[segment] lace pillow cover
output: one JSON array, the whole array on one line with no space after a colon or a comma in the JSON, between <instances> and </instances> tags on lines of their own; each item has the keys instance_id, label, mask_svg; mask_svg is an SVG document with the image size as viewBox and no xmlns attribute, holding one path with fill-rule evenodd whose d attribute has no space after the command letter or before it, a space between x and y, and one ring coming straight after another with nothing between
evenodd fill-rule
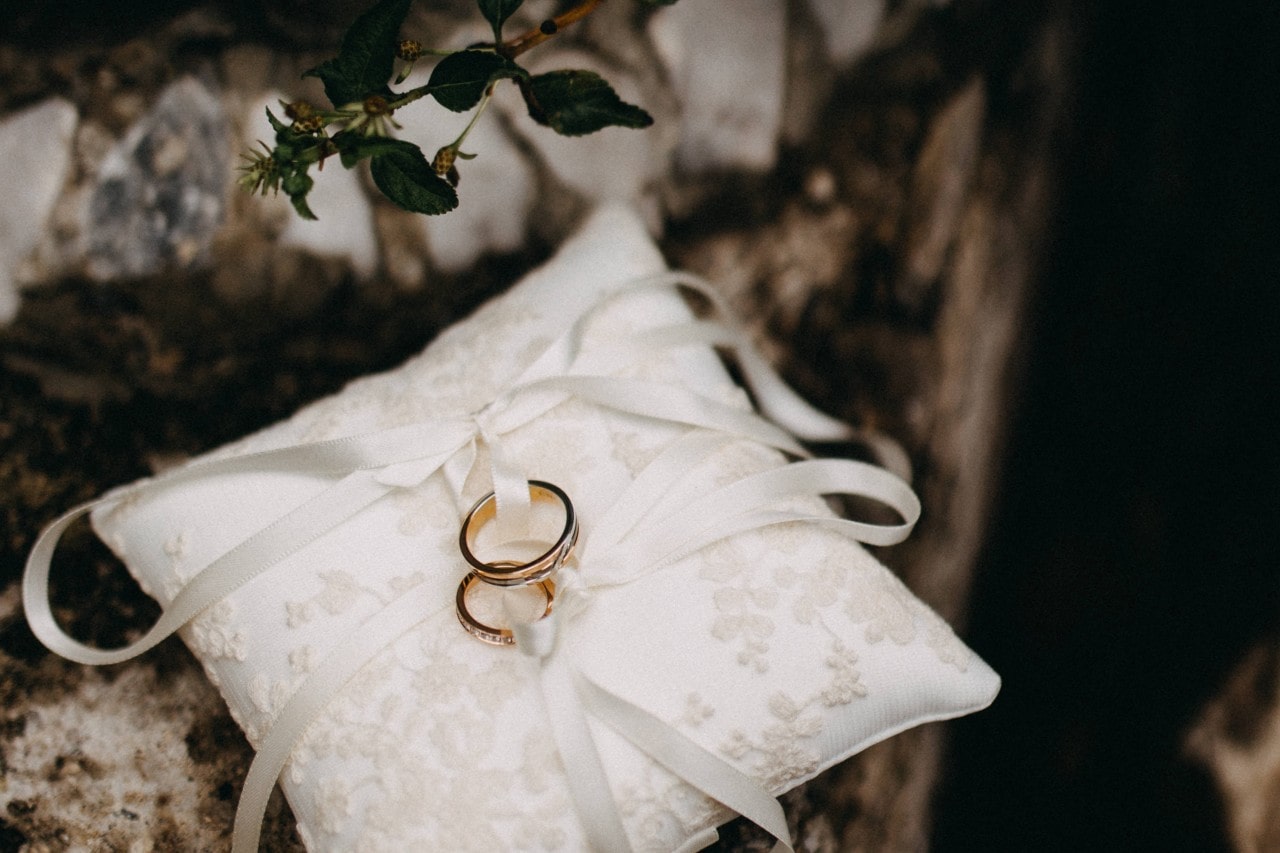
<instances>
[{"instance_id":1,"label":"lace pillow cover","mask_svg":"<svg viewBox=\"0 0 1280 853\"><path fill-rule=\"evenodd\" d=\"M856 540L884 544L904 537L915 517L886 530L837 520L819 495L839 491L870 493L909 516L915 496L888 474L856 463L786 461L798 452L787 435L756 418L708 344L724 344L723 330L696 323L672 287L650 278L665 267L638 220L624 209L597 213L555 258L394 371L362 379L283 422L188 464L173 478L127 487L91 506L95 527L169 619L122 656L139 653L177 626L260 755L244 790L261 803L278 775L308 850L553 850L625 845L638 850L699 849L735 808L783 837L787 830L754 789L776 796L879 740L912 726L979 710L994 698L1000 679ZM558 592L554 619L520 626L516 650L482 644L462 630L451 606L465 567L456 541L462 514L493 489L522 525L531 512L517 487L526 477L559 484L582 519L582 540ZM30 562L23 597L34 629L52 649L90 664L122 659L74 645L47 615L45 578L31 568L51 551L57 530ZM254 802L238 820L237 847L256 848Z\"/></svg>"}]
</instances>

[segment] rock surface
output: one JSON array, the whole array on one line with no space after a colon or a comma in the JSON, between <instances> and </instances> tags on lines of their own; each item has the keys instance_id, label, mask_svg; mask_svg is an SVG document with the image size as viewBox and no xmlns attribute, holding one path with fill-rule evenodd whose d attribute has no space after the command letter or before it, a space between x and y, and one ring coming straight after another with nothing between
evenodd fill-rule
<instances>
[{"instance_id":1,"label":"rock surface","mask_svg":"<svg viewBox=\"0 0 1280 853\"><path fill-rule=\"evenodd\" d=\"M1280 800L1280 646L1270 643L1257 646L1249 651L1234 669L1220 693L1208 703L1186 737L1186 748L1210 773L1224 802L1228 829L1235 848L1242 851L1265 851L1280 848L1280 815L1274 807Z\"/></svg>"},{"instance_id":2,"label":"rock surface","mask_svg":"<svg viewBox=\"0 0 1280 853\"><path fill-rule=\"evenodd\" d=\"M5 187L6 199L0 210L0 323L8 322L16 314L19 302L18 285L21 264L39 243L56 200L63 187L71 161L72 141L77 122L77 113L74 105L65 99L53 98L0 120L0 186Z\"/></svg>"},{"instance_id":3,"label":"rock surface","mask_svg":"<svg viewBox=\"0 0 1280 853\"><path fill-rule=\"evenodd\" d=\"M165 268L184 268L207 262L215 230L223 220L230 169L228 122L221 101L195 78L182 78L165 89L154 106L103 159L88 205L84 234L87 272L99 282L155 274Z\"/></svg>"},{"instance_id":4,"label":"rock surface","mask_svg":"<svg viewBox=\"0 0 1280 853\"><path fill-rule=\"evenodd\" d=\"M674 165L684 173L737 169L760 171L770 168L775 162L782 121L786 60L787 9L784 0L708 0L698 3L683 3L665 8L651 21L650 32L668 65L668 73L682 108L681 129Z\"/></svg>"},{"instance_id":5,"label":"rock surface","mask_svg":"<svg viewBox=\"0 0 1280 853\"><path fill-rule=\"evenodd\" d=\"M808 0L808 5L822 26L825 48L832 61L839 65L849 64L867 50L880 29L886 13L885 0Z\"/></svg>"}]
</instances>

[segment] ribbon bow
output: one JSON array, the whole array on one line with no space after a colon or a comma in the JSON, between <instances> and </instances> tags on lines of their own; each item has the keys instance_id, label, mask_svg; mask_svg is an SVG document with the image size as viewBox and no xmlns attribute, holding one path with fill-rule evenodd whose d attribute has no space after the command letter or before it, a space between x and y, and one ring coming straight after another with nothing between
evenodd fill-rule
<instances>
[{"instance_id":1,"label":"ribbon bow","mask_svg":"<svg viewBox=\"0 0 1280 853\"><path fill-rule=\"evenodd\" d=\"M525 527L529 513L527 479L502 448L502 436L572 397L618 411L692 427L700 438L676 443L679 451L661 456L655 472L689 468L707 434L755 440L797 457L807 456L791 434L814 440L847 440L858 437L849 427L809 407L782 382L735 327L714 321L694 321L648 330L634 339L583 352L582 339L588 323L608 306L635 293L685 287L709 299L716 314L728 311L711 287L686 275L669 273L634 282L571 315L555 318L568 329L495 400L477 412L361 435L194 463L74 508L45 528L29 556L23 583L23 605L33 632L46 646L70 660L93 665L122 662L147 651L209 607L395 489L414 486L440 471L458 496L478 457L478 443L487 447L500 536ZM155 625L133 644L112 651L90 647L66 635L51 614L48 585L51 557L62 534L78 517L135 495L177 487L194 480L263 470L335 476L339 479L205 566L170 602ZM644 557L624 572L600 572L585 563L584 589L628 582L680 556L664 546L681 542L685 553L737 531L797 518L765 508L781 494L795 493L797 475L806 494L849 490L848 478L823 467L768 483L743 481L727 488L720 505L672 513L657 542L634 511L652 511L662 490L651 486L661 478L647 469L596 530L590 558L607 556L606 543ZM297 690L262 741L242 794L233 842L235 851L256 851L258 828L269 792L304 726L379 648L439 608L441 598L420 583L376 615L376 630L361 630L343 640ZM761 409L773 422L667 383L617 377L619 373L662 348L707 344L733 350ZM631 738L668 745L650 753L664 765L679 764L692 744L675 732L677 741L652 733L669 727L577 675L571 687L589 709ZM899 510L905 523L887 529L827 518L813 520L877 545L901 540L917 518L920 506L906 484L870 465L855 478L888 477L892 482L877 480L871 494ZM786 825L762 807L720 790L727 777L700 783L706 767L676 771L708 794L748 815L783 839ZM546 648L541 669L560 672L557 634L569 619L559 617L540 629L529 625L528 647ZM901 470L905 457L886 455L886 462ZM829 465L810 461L776 470L787 471L806 465ZM546 643L537 638L542 631L553 632ZM723 508L737 504L741 511L726 514ZM705 753L733 774L738 772Z\"/></svg>"},{"instance_id":2,"label":"ribbon bow","mask_svg":"<svg viewBox=\"0 0 1280 853\"><path fill-rule=\"evenodd\" d=\"M663 500L690 471L730 439L723 434L694 430L658 456L619 497L606 515L585 529L576 569L564 569L557 577L557 605L546 619L512 625L517 648L534 663L554 739L564 764L577 811L592 850L622 851L631 849L586 719L595 716L691 786L756 823L777 838L776 852L790 851L786 821L779 804L759 784L649 712L607 690L572 666L573 623L589 607L594 590L631 584L715 542L738 533L782 523L803 522L826 527L863 543L886 545L904 540L919 517L920 505L912 490L894 474L864 463L845 460L805 460L755 474L679 505ZM233 851L255 851L258 829L270 791L307 724L339 689L379 650L422 621L444 610L422 583L374 617L330 653L289 700L261 745L248 774L237 814ZM899 524L882 525L776 509L776 504L794 496L836 494L861 495L888 505L902 518Z\"/></svg>"}]
</instances>

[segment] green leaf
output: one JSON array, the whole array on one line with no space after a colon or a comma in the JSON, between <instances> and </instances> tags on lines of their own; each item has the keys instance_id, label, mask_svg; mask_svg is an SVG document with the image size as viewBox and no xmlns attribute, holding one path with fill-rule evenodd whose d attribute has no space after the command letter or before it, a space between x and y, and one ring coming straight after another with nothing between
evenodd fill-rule
<instances>
[{"instance_id":1,"label":"green leaf","mask_svg":"<svg viewBox=\"0 0 1280 853\"><path fill-rule=\"evenodd\" d=\"M327 97L336 108L360 101L372 94L393 95L387 84L392 74L399 30L408 13L412 0L382 0L356 19L344 37L338 56L305 72L303 76L313 76L322 79Z\"/></svg>"},{"instance_id":2,"label":"green leaf","mask_svg":"<svg viewBox=\"0 0 1280 853\"><path fill-rule=\"evenodd\" d=\"M281 187L289 197L295 210L302 218L310 220L317 220L318 218L306 203L306 196L314 185L314 180L306 173L305 168L301 171L294 171L284 177Z\"/></svg>"},{"instance_id":3,"label":"green leaf","mask_svg":"<svg viewBox=\"0 0 1280 853\"><path fill-rule=\"evenodd\" d=\"M495 44L502 41L501 30L504 23L522 4L524 0L478 0L478 5L482 14L491 24L494 34Z\"/></svg>"},{"instance_id":4,"label":"green leaf","mask_svg":"<svg viewBox=\"0 0 1280 853\"><path fill-rule=\"evenodd\" d=\"M588 134L608 126L643 128L653 124L652 116L639 107L622 101L606 81L593 72L582 70L562 70L534 76L521 88L531 117L537 122L549 126L562 135L574 136Z\"/></svg>"},{"instance_id":5,"label":"green leaf","mask_svg":"<svg viewBox=\"0 0 1280 853\"><path fill-rule=\"evenodd\" d=\"M471 109L478 103L487 87L497 79L526 75L525 71L513 62L490 51L466 50L448 55L434 68L428 82L429 92L441 105L452 111L461 112Z\"/></svg>"},{"instance_id":6,"label":"green leaf","mask_svg":"<svg viewBox=\"0 0 1280 853\"><path fill-rule=\"evenodd\" d=\"M265 111L270 124L277 135L287 132L291 130L290 126L281 121L274 115L269 107L265 107Z\"/></svg>"},{"instance_id":7,"label":"green leaf","mask_svg":"<svg viewBox=\"0 0 1280 853\"><path fill-rule=\"evenodd\" d=\"M302 156L307 150L317 147L317 139L315 135L299 133L292 126L281 121L267 107L266 111L268 119L276 133L275 139L276 145L272 156L281 164L290 163Z\"/></svg>"},{"instance_id":8,"label":"green leaf","mask_svg":"<svg viewBox=\"0 0 1280 853\"><path fill-rule=\"evenodd\" d=\"M372 176L379 189L393 202L404 209L431 215L444 213L456 207L458 203L456 192L449 183L437 175L417 145L395 139L394 150L374 156L371 161Z\"/></svg>"}]
</instances>

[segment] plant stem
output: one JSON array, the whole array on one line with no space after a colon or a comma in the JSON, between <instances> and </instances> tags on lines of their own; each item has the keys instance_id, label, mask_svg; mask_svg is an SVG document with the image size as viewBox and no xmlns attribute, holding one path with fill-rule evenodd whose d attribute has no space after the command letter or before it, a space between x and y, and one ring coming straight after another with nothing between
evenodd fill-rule
<instances>
[{"instance_id":1,"label":"plant stem","mask_svg":"<svg viewBox=\"0 0 1280 853\"><path fill-rule=\"evenodd\" d=\"M496 83L490 85L486 90L473 115L469 122L455 141L448 146L458 153L466 137L472 130L490 102Z\"/></svg>"},{"instance_id":2,"label":"plant stem","mask_svg":"<svg viewBox=\"0 0 1280 853\"><path fill-rule=\"evenodd\" d=\"M545 21L540 25L513 39L508 40L496 46L496 52L508 59L513 59L535 46L549 39L564 27L580 20L590 14L604 0L585 0L579 5L560 15Z\"/></svg>"},{"instance_id":3,"label":"plant stem","mask_svg":"<svg viewBox=\"0 0 1280 853\"><path fill-rule=\"evenodd\" d=\"M429 94L431 88L429 84L423 85L404 92L394 99L388 102L388 107L392 112Z\"/></svg>"}]
</instances>

